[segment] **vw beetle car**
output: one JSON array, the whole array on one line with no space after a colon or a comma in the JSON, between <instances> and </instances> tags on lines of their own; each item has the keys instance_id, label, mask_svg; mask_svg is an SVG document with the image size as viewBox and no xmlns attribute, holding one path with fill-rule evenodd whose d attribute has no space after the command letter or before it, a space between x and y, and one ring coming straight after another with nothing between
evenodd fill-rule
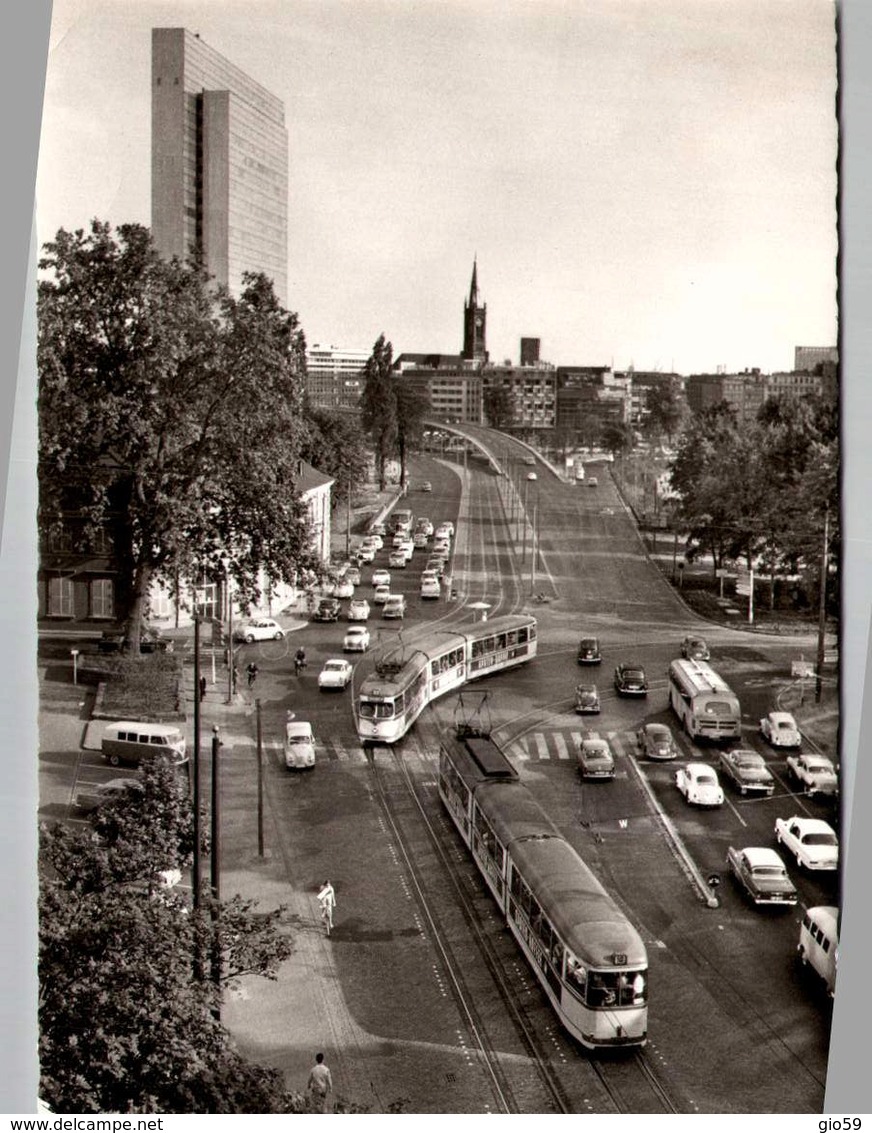
<instances>
[{"instance_id":1,"label":"vw beetle car","mask_svg":"<svg viewBox=\"0 0 872 1133\"><path fill-rule=\"evenodd\" d=\"M266 640L281 640L284 636L284 629L273 619L260 617L251 619L234 630L234 639L248 643Z\"/></svg>"},{"instance_id":2,"label":"vw beetle car","mask_svg":"<svg viewBox=\"0 0 872 1133\"><path fill-rule=\"evenodd\" d=\"M644 669L641 665L630 663L620 663L615 667L614 680L615 687L619 695L635 695L646 696L648 687L647 679Z\"/></svg>"},{"instance_id":3,"label":"vw beetle car","mask_svg":"<svg viewBox=\"0 0 872 1133\"><path fill-rule=\"evenodd\" d=\"M580 684L576 687L575 694L575 711L580 714L599 713L601 708L599 695L596 686L592 684Z\"/></svg>"},{"instance_id":4,"label":"vw beetle car","mask_svg":"<svg viewBox=\"0 0 872 1133\"><path fill-rule=\"evenodd\" d=\"M718 807L724 804L724 794L715 771L711 766L703 763L689 763L686 767L677 769L675 778L676 786L689 804L704 807Z\"/></svg>"},{"instance_id":5,"label":"vw beetle car","mask_svg":"<svg viewBox=\"0 0 872 1133\"><path fill-rule=\"evenodd\" d=\"M801 746L801 735L795 720L790 713L779 711L771 711L760 720L760 731L764 738L775 747L783 747L792 748Z\"/></svg>"},{"instance_id":6,"label":"vw beetle car","mask_svg":"<svg viewBox=\"0 0 872 1133\"><path fill-rule=\"evenodd\" d=\"M313 768L315 763L315 743L311 723L297 720L288 720L285 727L285 734L283 748L286 768L292 770Z\"/></svg>"},{"instance_id":7,"label":"vw beetle car","mask_svg":"<svg viewBox=\"0 0 872 1133\"><path fill-rule=\"evenodd\" d=\"M637 739L641 753L646 759L664 761L676 758L677 752L671 732L667 725L656 723L647 723L637 732Z\"/></svg>"}]
</instances>

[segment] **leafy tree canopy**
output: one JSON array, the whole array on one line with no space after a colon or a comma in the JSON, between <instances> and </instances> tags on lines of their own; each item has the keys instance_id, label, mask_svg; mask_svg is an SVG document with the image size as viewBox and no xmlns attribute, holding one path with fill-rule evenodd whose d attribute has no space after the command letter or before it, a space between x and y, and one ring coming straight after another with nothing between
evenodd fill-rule
<instances>
[{"instance_id":1,"label":"leafy tree canopy","mask_svg":"<svg viewBox=\"0 0 872 1133\"><path fill-rule=\"evenodd\" d=\"M369 457L364 435L357 417L349 413L320 408L308 408L307 413L308 435L303 445L302 456L325 474L333 477L335 481L331 494L331 503L334 508L347 499L350 491L366 479L369 465Z\"/></svg>"},{"instance_id":2,"label":"leafy tree canopy","mask_svg":"<svg viewBox=\"0 0 872 1133\"><path fill-rule=\"evenodd\" d=\"M150 581L155 575L172 584L176 578L229 572L243 601L258 603L260 569L274 579L289 579L312 558L304 510L294 485L303 436L302 408L305 343L296 315L282 309L266 276L246 274L238 299L213 286L195 266L160 260L145 227L123 224L114 235L108 224L94 220L89 231L60 232L44 249L38 295L38 343L41 507L44 525L72 504L87 516L86 535L120 516L123 535L115 549L130 579L132 632L137 634Z\"/></svg>"},{"instance_id":3,"label":"leafy tree canopy","mask_svg":"<svg viewBox=\"0 0 872 1133\"><path fill-rule=\"evenodd\" d=\"M384 490L386 481L386 464L394 452L397 435L397 417L392 374L392 344L381 334L375 344L364 369L364 386L361 396L361 420L372 441L380 490Z\"/></svg>"}]
</instances>

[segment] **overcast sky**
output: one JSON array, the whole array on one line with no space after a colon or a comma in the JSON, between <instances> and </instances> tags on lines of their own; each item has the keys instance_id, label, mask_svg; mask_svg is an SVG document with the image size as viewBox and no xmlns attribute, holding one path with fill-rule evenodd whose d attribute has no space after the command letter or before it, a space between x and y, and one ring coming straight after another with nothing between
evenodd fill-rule
<instances>
[{"instance_id":1,"label":"overcast sky","mask_svg":"<svg viewBox=\"0 0 872 1133\"><path fill-rule=\"evenodd\" d=\"M367 351L383 331L398 352L461 350L463 305L476 255L480 296L487 303L490 358L518 360L520 336L540 337L542 358L552 362L695 372L760 366L764 371L791 369L794 346L836 343L836 61L833 5L827 0L112 0L55 0L47 70L37 195L39 239L99 219L150 224L150 28L184 25L283 100L289 137L289 306L298 312L308 341Z\"/></svg>"}]
</instances>

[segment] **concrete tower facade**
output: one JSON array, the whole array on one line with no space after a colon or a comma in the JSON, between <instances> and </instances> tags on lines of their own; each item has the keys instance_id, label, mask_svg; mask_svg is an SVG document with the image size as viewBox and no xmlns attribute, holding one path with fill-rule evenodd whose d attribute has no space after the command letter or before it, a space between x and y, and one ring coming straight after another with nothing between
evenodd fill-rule
<instances>
[{"instance_id":1,"label":"concrete tower facade","mask_svg":"<svg viewBox=\"0 0 872 1133\"><path fill-rule=\"evenodd\" d=\"M262 272L272 279L279 302L287 306L288 142L282 102L228 60L204 44L197 35L182 28L152 28L152 233L161 256L201 260L209 273L236 293L244 271Z\"/></svg>"}]
</instances>

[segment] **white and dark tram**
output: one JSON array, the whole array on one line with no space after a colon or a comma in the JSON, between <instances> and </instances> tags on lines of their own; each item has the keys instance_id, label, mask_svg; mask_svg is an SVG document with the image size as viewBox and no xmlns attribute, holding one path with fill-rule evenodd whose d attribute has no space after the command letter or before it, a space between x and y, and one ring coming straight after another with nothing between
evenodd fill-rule
<instances>
[{"instance_id":1,"label":"white and dark tram","mask_svg":"<svg viewBox=\"0 0 872 1133\"><path fill-rule=\"evenodd\" d=\"M508 925L566 1030L589 1050L643 1046L647 1039L648 970L646 948L634 927L520 780L513 766L492 739L459 729L457 734L444 737L440 749L439 789L441 798L495 898Z\"/></svg>"},{"instance_id":2,"label":"white and dark tram","mask_svg":"<svg viewBox=\"0 0 872 1133\"><path fill-rule=\"evenodd\" d=\"M522 664L537 654L537 619L528 615L506 615L458 629L432 631L411 643L397 646L377 662L375 671L362 681L356 706L357 734L363 743L395 743L406 733L427 704L471 680Z\"/></svg>"}]
</instances>

